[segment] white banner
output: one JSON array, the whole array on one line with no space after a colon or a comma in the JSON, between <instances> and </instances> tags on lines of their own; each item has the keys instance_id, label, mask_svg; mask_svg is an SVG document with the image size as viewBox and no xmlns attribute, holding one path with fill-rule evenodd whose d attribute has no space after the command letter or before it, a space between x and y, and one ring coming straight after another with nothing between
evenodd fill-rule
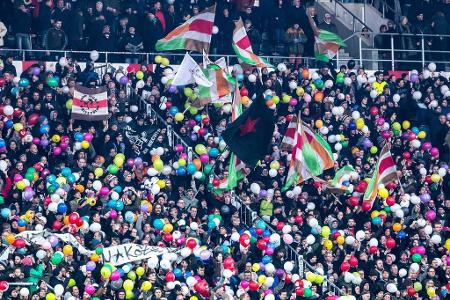
<instances>
[{"instance_id":1,"label":"white banner","mask_svg":"<svg viewBox=\"0 0 450 300\"><path fill-rule=\"evenodd\" d=\"M120 245L103 248L102 258L104 263L108 262L114 265L122 265L131 262L143 260L153 256L159 256L166 252L167 253L171 252L175 253L178 252L178 248L169 248L128 243ZM43 230L41 231L25 231L16 235L16 238L21 238L25 240L29 243L40 245L51 236L53 235L65 243L70 244L83 255L89 255L95 252L90 250L89 250L79 243L73 235L68 233L62 234L53 233L48 230ZM14 247L10 246L3 251L3 252L0 256L0 261L4 261L8 259L9 255L14 252Z\"/></svg>"}]
</instances>

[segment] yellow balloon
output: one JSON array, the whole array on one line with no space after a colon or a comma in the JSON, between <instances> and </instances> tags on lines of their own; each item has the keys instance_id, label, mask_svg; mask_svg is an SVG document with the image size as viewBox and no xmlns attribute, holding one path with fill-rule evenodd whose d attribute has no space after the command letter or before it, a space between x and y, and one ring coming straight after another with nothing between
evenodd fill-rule
<instances>
[{"instance_id":1,"label":"yellow balloon","mask_svg":"<svg viewBox=\"0 0 450 300\"><path fill-rule=\"evenodd\" d=\"M162 160L160 159L156 159L153 163L153 167L158 171L159 171L163 170L164 166L164 164Z\"/></svg>"},{"instance_id":2,"label":"yellow balloon","mask_svg":"<svg viewBox=\"0 0 450 300\"><path fill-rule=\"evenodd\" d=\"M123 282L123 287L125 290L129 290L131 291L134 287L134 282L132 280L128 279Z\"/></svg>"},{"instance_id":3,"label":"yellow balloon","mask_svg":"<svg viewBox=\"0 0 450 300\"><path fill-rule=\"evenodd\" d=\"M450 238L448 238L445 243L445 247L449 252L450 250Z\"/></svg>"},{"instance_id":4,"label":"yellow balloon","mask_svg":"<svg viewBox=\"0 0 450 300\"><path fill-rule=\"evenodd\" d=\"M13 126L14 130L18 132L19 131L23 129L24 128L23 124L19 123L15 123Z\"/></svg>"},{"instance_id":5,"label":"yellow balloon","mask_svg":"<svg viewBox=\"0 0 450 300\"><path fill-rule=\"evenodd\" d=\"M385 188L383 188L379 190L378 193L378 194L381 198L386 199L389 195L389 193L387 189Z\"/></svg>"},{"instance_id":6,"label":"yellow balloon","mask_svg":"<svg viewBox=\"0 0 450 300\"><path fill-rule=\"evenodd\" d=\"M163 227L163 231L164 233L168 233L172 232L173 228L173 225L169 223L165 224Z\"/></svg>"},{"instance_id":7,"label":"yellow balloon","mask_svg":"<svg viewBox=\"0 0 450 300\"><path fill-rule=\"evenodd\" d=\"M186 160L181 158L178 160L178 163L181 168L182 167L186 166Z\"/></svg>"},{"instance_id":8,"label":"yellow balloon","mask_svg":"<svg viewBox=\"0 0 450 300\"><path fill-rule=\"evenodd\" d=\"M162 60L162 57L159 55L158 54L155 58L155 63L160 64Z\"/></svg>"},{"instance_id":9,"label":"yellow balloon","mask_svg":"<svg viewBox=\"0 0 450 300\"><path fill-rule=\"evenodd\" d=\"M323 244L326 250L331 250L333 246L333 244L331 240L325 240Z\"/></svg>"},{"instance_id":10,"label":"yellow balloon","mask_svg":"<svg viewBox=\"0 0 450 300\"><path fill-rule=\"evenodd\" d=\"M433 174L431 177L432 182L436 183L440 181L441 179L440 175L436 174Z\"/></svg>"},{"instance_id":11,"label":"yellow balloon","mask_svg":"<svg viewBox=\"0 0 450 300\"><path fill-rule=\"evenodd\" d=\"M25 187L25 182L23 180L19 180L21 181L16 182L16 186L19 190L23 190Z\"/></svg>"},{"instance_id":12,"label":"yellow balloon","mask_svg":"<svg viewBox=\"0 0 450 300\"><path fill-rule=\"evenodd\" d=\"M182 121L183 121L184 118L184 114L180 112L179 112L175 114L175 120L179 122Z\"/></svg>"},{"instance_id":13,"label":"yellow balloon","mask_svg":"<svg viewBox=\"0 0 450 300\"><path fill-rule=\"evenodd\" d=\"M142 267L138 267L135 272L138 276L143 276L145 272L145 269Z\"/></svg>"},{"instance_id":14,"label":"yellow balloon","mask_svg":"<svg viewBox=\"0 0 450 300\"><path fill-rule=\"evenodd\" d=\"M410 128L410 124L411 125L409 121L406 120L402 122L402 128L405 130Z\"/></svg>"},{"instance_id":15,"label":"yellow balloon","mask_svg":"<svg viewBox=\"0 0 450 300\"><path fill-rule=\"evenodd\" d=\"M123 158L116 156L113 161L115 165L117 165L120 169L123 166L124 160Z\"/></svg>"},{"instance_id":16,"label":"yellow balloon","mask_svg":"<svg viewBox=\"0 0 450 300\"><path fill-rule=\"evenodd\" d=\"M72 255L73 253L73 249L71 245L65 245L63 248L63 253L66 255Z\"/></svg>"},{"instance_id":17,"label":"yellow balloon","mask_svg":"<svg viewBox=\"0 0 450 300\"><path fill-rule=\"evenodd\" d=\"M311 282L315 282L316 278L316 274L315 274L311 272L307 272L306 277L307 280Z\"/></svg>"},{"instance_id":18,"label":"yellow balloon","mask_svg":"<svg viewBox=\"0 0 450 300\"><path fill-rule=\"evenodd\" d=\"M51 140L55 143L56 143L60 142L61 138L59 135L56 134L52 136Z\"/></svg>"},{"instance_id":19,"label":"yellow balloon","mask_svg":"<svg viewBox=\"0 0 450 300\"><path fill-rule=\"evenodd\" d=\"M193 300L198 300L198 297L196 296L192 296L188 299Z\"/></svg>"},{"instance_id":20,"label":"yellow balloon","mask_svg":"<svg viewBox=\"0 0 450 300\"><path fill-rule=\"evenodd\" d=\"M429 297L433 297L435 294L435 289L431 287L428 287L427 290L427 294Z\"/></svg>"},{"instance_id":21,"label":"yellow balloon","mask_svg":"<svg viewBox=\"0 0 450 300\"><path fill-rule=\"evenodd\" d=\"M321 230L321 235L326 238L330 235L330 231L331 232L329 227L327 226L323 226Z\"/></svg>"},{"instance_id":22,"label":"yellow balloon","mask_svg":"<svg viewBox=\"0 0 450 300\"><path fill-rule=\"evenodd\" d=\"M125 156L123 153L118 153L118 155L117 153L115 157L119 157L123 160L125 160L126 157Z\"/></svg>"},{"instance_id":23,"label":"yellow balloon","mask_svg":"<svg viewBox=\"0 0 450 300\"><path fill-rule=\"evenodd\" d=\"M339 245L343 245L345 241L345 238L342 236L338 236L336 240Z\"/></svg>"},{"instance_id":24,"label":"yellow balloon","mask_svg":"<svg viewBox=\"0 0 450 300\"><path fill-rule=\"evenodd\" d=\"M81 148L84 149L88 149L89 147L89 142L87 141L82 141L81 144Z\"/></svg>"},{"instance_id":25,"label":"yellow balloon","mask_svg":"<svg viewBox=\"0 0 450 300\"><path fill-rule=\"evenodd\" d=\"M162 58L161 63L163 66L168 66L170 63L169 59L165 58Z\"/></svg>"},{"instance_id":26,"label":"yellow balloon","mask_svg":"<svg viewBox=\"0 0 450 300\"><path fill-rule=\"evenodd\" d=\"M324 282L324 277L321 275L317 274L315 280L316 278L315 282L320 285L321 284Z\"/></svg>"},{"instance_id":27,"label":"yellow balloon","mask_svg":"<svg viewBox=\"0 0 450 300\"><path fill-rule=\"evenodd\" d=\"M53 293L49 293L47 294L45 299L48 300L55 300L56 298L55 294Z\"/></svg>"},{"instance_id":28,"label":"yellow balloon","mask_svg":"<svg viewBox=\"0 0 450 300\"><path fill-rule=\"evenodd\" d=\"M143 283L142 281L141 289L144 291L149 291L152 287L152 285L150 281L144 281Z\"/></svg>"},{"instance_id":29,"label":"yellow balloon","mask_svg":"<svg viewBox=\"0 0 450 300\"><path fill-rule=\"evenodd\" d=\"M125 290L126 296L125 294L126 299L132 299L134 298L134 294L132 290Z\"/></svg>"},{"instance_id":30,"label":"yellow balloon","mask_svg":"<svg viewBox=\"0 0 450 300\"><path fill-rule=\"evenodd\" d=\"M103 169L101 168L97 168L94 170L94 174L97 178L102 176L104 173Z\"/></svg>"},{"instance_id":31,"label":"yellow balloon","mask_svg":"<svg viewBox=\"0 0 450 300\"><path fill-rule=\"evenodd\" d=\"M258 278L258 280L257 280L260 285L264 284L266 281L266 276L264 275L259 275Z\"/></svg>"},{"instance_id":32,"label":"yellow balloon","mask_svg":"<svg viewBox=\"0 0 450 300\"><path fill-rule=\"evenodd\" d=\"M297 86L296 91L297 96L302 97L304 94L304 89L302 87L298 87Z\"/></svg>"},{"instance_id":33,"label":"yellow balloon","mask_svg":"<svg viewBox=\"0 0 450 300\"><path fill-rule=\"evenodd\" d=\"M252 266L252 270L255 272L258 272L260 268L259 264L258 263L254 263Z\"/></svg>"},{"instance_id":34,"label":"yellow balloon","mask_svg":"<svg viewBox=\"0 0 450 300\"><path fill-rule=\"evenodd\" d=\"M417 136L418 138L423 139L426 137L426 133L424 131L420 131Z\"/></svg>"},{"instance_id":35,"label":"yellow balloon","mask_svg":"<svg viewBox=\"0 0 450 300\"><path fill-rule=\"evenodd\" d=\"M159 180L158 179L157 184L161 189L165 188L166 184L167 183L163 180Z\"/></svg>"},{"instance_id":36,"label":"yellow balloon","mask_svg":"<svg viewBox=\"0 0 450 300\"><path fill-rule=\"evenodd\" d=\"M360 130L364 127L365 123L364 124L364 119L360 118L356 120L356 126L358 130Z\"/></svg>"},{"instance_id":37,"label":"yellow balloon","mask_svg":"<svg viewBox=\"0 0 450 300\"><path fill-rule=\"evenodd\" d=\"M377 211L375 210L371 212L371 218L375 218L379 216L381 214Z\"/></svg>"}]
</instances>

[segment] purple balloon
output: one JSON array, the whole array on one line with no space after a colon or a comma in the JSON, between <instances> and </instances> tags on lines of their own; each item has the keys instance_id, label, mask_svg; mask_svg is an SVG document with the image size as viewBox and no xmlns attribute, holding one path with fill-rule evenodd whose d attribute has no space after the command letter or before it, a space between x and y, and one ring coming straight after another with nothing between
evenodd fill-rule
<instances>
[{"instance_id":1,"label":"purple balloon","mask_svg":"<svg viewBox=\"0 0 450 300\"><path fill-rule=\"evenodd\" d=\"M410 81L413 82L417 82L419 78L418 79L418 75L414 73L414 75L413 73L410 77Z\"/></svg>"},{"instance_id":2,"label":"purple balloon","mask_svg":"<svg viewBox=\"0 0 450 300\"><path fill-rule=\"evenodd\" d=\"M126 76L122 76L120 79L120 84L124 85L128 83L128 78Z\"/></svg>"},{"instance_id":3,"label":"purple balloon","mask_svg":"<svg viewBox=\"0 0 450 300\"><path fill-rule=\"evenodd\" d=\"M94 270L96 266L95 262L91 261L87 262L86 266L86 270L88 271L92 271Z\"/></svg>"},{"instance_id":4,"label":"purple balloon","mask_svg":"<svg viewBox=\"0 0 450 300\"><path fill-rule=\"evenodd\" d=\"M431 199L430 195L428 194L423 194L419 196L420 199L422 203L427 204L428 204L428 203Z\"/></svg>"},{"instance_id":5,"label":"purple balloon","mask_svg":"<svg viewBox=\"0 0 450 300\"><path fill-rule=\"evenodd\" d=\"M137 157L134 159L134 164L137 166L143 165L141 164L143 163L142 158L138 157Z\"/></svg>"},{"instance_id":6,"label":"purple balloon","mask_svg":"<svg viewBox=\"0 0 450 300\"><path fill-rule=\"evenodd\" d=\"M367 138L365 140L364 138L363 145L365 149L367 149L371 147L372 146L372 142Z\"/></svg>"},{"instance_id":7,"label":"purple balloon","mask_svg":"<svg viewBox=\"0 0 450 300\"><path fill-rule=\"evenodd\" d=\"M28 201L32 200L32 199L34 195L33 190L26 190L22 193L24 194L22 195L24 199Z\"/></svg>"},{"instance_id":8,"label":"purple balloon","mask_svg":"<svg viewBox=\"0 0 450 300\"><path fill-rule=\"evenodd\" d=\"M50 243L52 247L56 247L56 245L57 245L59 241L57 237L53 235L51 235L48 240L49 240Z\"/></svg>"},{"instance_id":9,"label":"purple balloon","mask_svg":"<svg viewBox=\"0 0 450 300\"><path fill-rule=\"evenodd\" d=\"M169 92L171 93L175 93L175 92L177 89L178 88L174 85L170 85L168 89Z\"/></svg>"},{"instance_id":10,"label":"purple balloon","mask_svg":"<svg viewBox=\"0 0 450 300\"><path fill-rule=\"evenodd\" d=\"M275 274L276 274L277 277L282 278L284 275L284 270L282 269L277 269Z\"/></svg>"},{"instance_id":11,"label":"purple balloon","mask_svg":"<svg viewBox=\"0 0 450 300\"><path fill-rule=\"evenodd\" d=\"M197 141L197 137L198 138L196 134L194 133L192 133L190 137L192 141Z\"/></svg>"},{"instance_id":12,"label":"purple balloon","mask_svg":"<svg viewBox=\"0 0 450 300\"><path fill-rule=\"evenodd\" d=\"M259 194L259 197L263 198L267 196L267 191L265 190L261 190Z\"/></svg>"},{"instance_id":13,"label":"purple balloon","mask_svg":"<svg viewBox=\"0 0 450 300\"><path fill-rule=\"evenodd\" d=\"M38 76L40 74L41 70L39 67L34 67L32 70L32 74L36 76Z\"/></svg>"},{"instance_id":14,"label":"purple balloon","mask_svg":"<svg viewBox=\"0 0 450 300\"><path fill-rule=\"evenodd\" d=\"M46 139L41 139L40 141L40 145L45 148L46 147L49 145L49 141Z\"/></svg>"}]
</instances>

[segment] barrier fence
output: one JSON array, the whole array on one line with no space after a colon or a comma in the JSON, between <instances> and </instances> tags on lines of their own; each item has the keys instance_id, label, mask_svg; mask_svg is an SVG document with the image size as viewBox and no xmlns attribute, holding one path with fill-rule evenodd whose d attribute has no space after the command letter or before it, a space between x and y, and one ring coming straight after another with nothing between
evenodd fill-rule
<instances>
[{"instance_id":1,"label":"barrier fence","mask_svg":"<svg viewBox=\"0 0 450 300\"><path fill-rule=\"evenodd\" d=\"M188 149L188 156L190 162L196 153L192 151L192 147L177 133L173 129L171 125L167 123L159 113L153 109L151 105L147 103L145 99L136 94L133 96L139 98L140 107L146 107L146 113L153 119L157 119L158 124L166 126L170 146L172 147L177 144L183 145L185 149ZM254 226L256 221L261 220L265 222L268 226L267 227L273 234L276 231L268 224L258 216L257 212L253 211L239 196L232 192L232 202L238 212L241 222L248 228ZM312 265L307 262L299 252L290 245L285 245L284 251L285 249L286 258L294 262L294 265L299 269L299 275L303 278L306 269L316 274L325 275L318 272ZM344 293L334 282L334 278L332 279L328 278L328 276L324 276L324 281L322 288L324 293L330 293L336 295L344 295ZM213 174L210 179L211 182L215 175Z\"/></svg>"}]
</instances>

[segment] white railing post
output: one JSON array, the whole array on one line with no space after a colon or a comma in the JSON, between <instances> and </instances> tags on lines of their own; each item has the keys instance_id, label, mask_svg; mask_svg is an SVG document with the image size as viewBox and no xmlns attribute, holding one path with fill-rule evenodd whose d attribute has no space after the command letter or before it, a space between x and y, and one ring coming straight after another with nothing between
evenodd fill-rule
<instances>
[{"instance_id":1,"label":"white railing post","mask_svg":"<svg viewBox=\"0 0 450 300\"><path fill-rule=\"evenodd\" d=\"M390 39L391 43L391 69L394 70L395 70L394 55L395 54L394 51L394 38L392 34Z\"/></svg>"},{"instance_id":2,"label":"white railing post","mask_svg":"<svg viewBox=\"0 0 450 300\"><path fill-rule=\"evenodd\" d=\"M421 52L422 68L426 67L425 66L425 42L423 34L421 37Z\"/></svg>"},{"instance_id":3,"label":"white railing post","mask_svg":"<svg viewBox=\"0 0 450 300\"><path fill-rule=\"evenodd\" d=\"M359 48L359 66L361 67L363 64L363 57L362 53L363 55L362 46L362 37L360 34L358 38Z\"/></svg>"}]
</instances>

